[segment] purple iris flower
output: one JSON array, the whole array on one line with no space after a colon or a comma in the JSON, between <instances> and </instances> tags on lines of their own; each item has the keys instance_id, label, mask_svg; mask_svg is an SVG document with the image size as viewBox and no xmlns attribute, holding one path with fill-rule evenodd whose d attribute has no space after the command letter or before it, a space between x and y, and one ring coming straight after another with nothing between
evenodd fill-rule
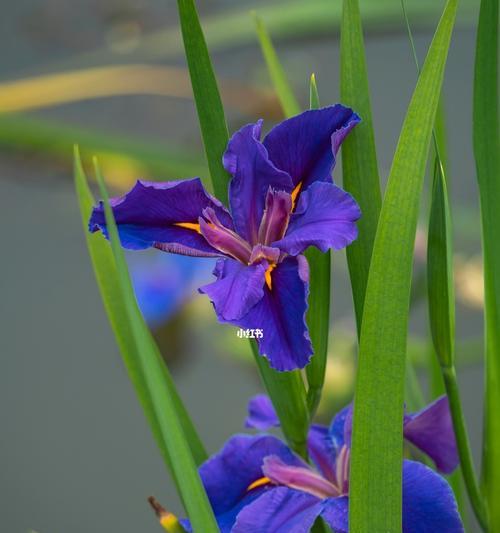
<instances>
[{"instance_id":1,"label":"purple iris flower","mask_svg":"<svg viewBox=\"0 0 500 533\"><path fill-rule=\"evenodd\" d=\"M320 515L336 533L348 533L349 470L352 418L352 407L348 406L335 416L330 426L312 425L308 438L308 449L312 464L306 463L277 438L267 434L251 435L236 435L229 439L220 452L212 457L200 467L200 474L222 533L306 533ZM402 468L403 480L403 533L464 532L452 490L445 479L424 464L404 459ZM447 398L441 397L421 411L406 416L404 426L404 437L426 453L436 464L437 469L448 474L459 464ZM246 426L264 430L279 423L268 398L259 395L250 402ZM191 532L189 521L185 520L182 525Z\"/></svg>"},{"instance_id":2,"label":"purple iris flower","mask_svg":"<svg viewBox=\"0 0 500 533\"><path fill-rule=\"evenodd\" d=\"M157 248L164 251L187 255L219 258L214 271L217 280L198 289L212 300L219 321L248 329L261 329L264 335L258 340L260 353L268 358L272 367L281 371L303 368L308 362L313 352L305 320L308 291L308 264L302 253L310 246L315 246L324 252L329 249L340 250L357 238L356 222L361 214L358 206L352 197L333 183L331 174L340 145L349 132L360 120L351 109L338 105L307 111L277 125L260 141L262 121L245 126L233 135L223 156L223 165L232 176L229 188L229 212L222 203L206 192L198 178L163 183L139 181L129 193L111 202L123 247L134 249ZM101 231L107 236L102 202L93 212L89 224L90 232Z\"/></svg>"}]
</instances>

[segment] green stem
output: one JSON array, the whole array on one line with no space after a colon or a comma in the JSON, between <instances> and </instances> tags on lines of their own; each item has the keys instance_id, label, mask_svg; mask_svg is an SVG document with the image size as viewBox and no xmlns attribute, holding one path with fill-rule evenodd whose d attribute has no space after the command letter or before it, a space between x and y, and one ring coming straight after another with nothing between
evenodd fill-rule
<instances>
[{"instance_id":1,"label":"green stem","mask_svg":"<svg viewBox=\"0 0 500 533\"><path fill-rule=\"evenodd\" d=\"M452 367L442 367L442 373L450 407L460 460L464 482L466 487L473 510L482 529L486 532L488 531L487 511L483 501L481 492L478 484L473 462L472 454L461 403L455 369L452 365Z\"/></svg>"}]
</instances>

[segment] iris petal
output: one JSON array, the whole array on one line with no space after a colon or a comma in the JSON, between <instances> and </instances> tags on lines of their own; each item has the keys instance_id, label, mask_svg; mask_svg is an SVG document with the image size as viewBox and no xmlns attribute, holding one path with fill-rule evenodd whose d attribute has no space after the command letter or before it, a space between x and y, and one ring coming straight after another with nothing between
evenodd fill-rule
<instances>
[{"instance_id":1,"label":"iris petal","mask_svg":"<svg viewBox=\"0 0 500 533\"><path fill-rule=\"evenodd\" d=\"M226 512L233 508L248 492L248 487L263 476L262 467L264 457L275 454L288 464L300 466L304 464L285 444L275 437L270 435L251 436L247 435L236 435L229 439L219 453L213 456L200 467L200 475L215 514L218 515Z\"/></svg>"},{"instance_id":2,"label":"iris petal","mask_svg":"<svg viewBox=\"0 0 500 533\"><path fill-rule=\"evenodd\" d=\"M190 180L160 183L156 182L138 181L131 191L124 196L110 200L122 244L127 249L142 249L153 247L178 254L214 257L222 254L208 244L203 236L196 229L176 224L196 224L204 208L211 207L226 227L233 228L230 214L219 201L206 192L198 177ZM107 230L102 202L92 213L89 225L90 232L102 231L107 238Z\"/></svg>"},{"instance_id":3,"label":"iris petal","mask_svg":"<svg viewBox=\"0 0 500 533\"><path fill-rule=\"evenodd\" d=\"M300 194L298 204L295 212L291 217L287 232L283 238L272 244L292 255L298 255L311 245L315 246L325 253L330 248L337 250L344 248L357 238L357 228L355 222L360 218L361 214L359 207L352 197L340 188L330 183L317 183L313 184L305 191Z\"/></svg>"},{"instance_id":4,"label":"iris petal","mask_svg":"<svg viewBox=\"0 0 500 533\"><path fill-rule=\"evenodd\" d=\"M256 339L259 345L259 352L267 357L272 367L280 371L288 371L303 367L308 363L313 352L311 343L305 320L305 314L307 310L308 282L308 268L306 259L302 256L285 258L271 273L272 290L266 285L263 298L239 319L229 322L246 329L261 329L264 337Z\"/></svg>"},{"instance_id":5,"label":"iris petal","mask_svg":"<svg viewBox=\"0 0 500 533\"><path fill-rule=\"evenodd\" d=\"M434 533L438 532L455 533L462 533L464 529L458 511L453 492L445 479L423 464L405 459L403 463L403 533Z\"/></svg>"},{"instance_id":6,"label":"iris petal","mask_svg":"<svg viewBox=\"0 0 500 533\"><path fill-rule=\"evenodd\" d=\"M260 223L264 210L266 195L269 187L279 190L291 191L293 187L290 176L278 168L270 161L266 150L260 140L262 120L254 124L248 124L233 135L224 154L223 161L226 170L233 176L230 183L229 200L231 210L237 232L252 245L257 243L258 232Z\"/></svg>"},{"instance_id":7,"label":"iris petal","mask_svg":"<svg viewBox=\"0 0 500 533\"><path fill-rule=\"evenodd\" d=\"M280 424L279 420L273 405L269 397L264 394L259 394L250 399L248 403L248 416L245 421L245 427L249 428L253 428L261 430L266 430L272 427L278 427Z\"/></svg>"},{"instance_id":8,"label":"iris petal","mask_svg":"<svg viewBox=\"0 0 500 533\"><path fill-rule=\"evenodd\" d=\"M290 175L295 186L302 182L302 191L308 188L314 181L330 181L332 168L335 164L335 157L342 142L349 132L361 119L350 109L339 104L316 110L310 110L282 122L273 128L264 139L263 143L267 150L270 159L275 166Z\"/></svg>"},{"instance_id":9,"label":"iris petal","mask_svg":"<svg viewBox=\"0 0 500 533\"><path fill-rule=\"evenodd\" d=\"M220 260L217 270L220 274L218 280L200 288L199 292L208 295L214 306L218 319L224 322L239 320L264 297L265 274L267 266L267 262L246 266L232 259Z\"/></svg>"},{"instance_id":10,"label":"iris petal","mask_svg":"<svg viewBox=\"0 0 500 533\"><path fill-rule=\"evenodd\" d=\"M308 533L322 510L321 500L311 495L285 487L278 487L265 493L245 508L238 515L232 533Z\"/></svg>"},{"instance_id":11,"label":"iris petal","mask_svg":"<svg viewBox=\"0 0 500 533\"><path fill-rule=\"evenodd\" d=\"M404 429L404 434L405 438L424 452L434 461L438 470L444 473L450 473L457 467L459 460L453 426L447 396L442 396L422 410L416 413L405 416Z\"/></svg>"},{"instance_id":12,"label":"iris petal","mask_svg":"<svg viewBox=\"0 0 500 533\"><path fill-rule=\"evenodd\" d=\"M336 533L348 533L348 497L344 496L345 497L331 498L323 501L323 510L321 515L325 521L332 529Z\"/></svg>"}]
</instances>

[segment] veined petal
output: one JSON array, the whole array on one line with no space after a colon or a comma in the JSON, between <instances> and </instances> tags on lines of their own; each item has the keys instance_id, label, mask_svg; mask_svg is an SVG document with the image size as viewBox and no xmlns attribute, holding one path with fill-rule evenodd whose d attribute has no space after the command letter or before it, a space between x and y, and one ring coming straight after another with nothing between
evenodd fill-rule
<instances>
[{"instance_id":1,"label":"veined petal","mask_svg":"<svg viewBox=\"0 0 500 533\"><path fill-rule=\"evenodd\" d=\"M239 319L230 322L243 328L258 329L262 330L263 337L257 339L260 353L266 356L273 368L280 371L288 371L304 367L309 361L313 351L305 319L307 308L308 286L308 268L306 259L302 256L296 257L287 257L272 270L270 280L270 285L266 282L263 298Z\"/></svg>"},{"instance_id":2,"label":"veined petal","mask_svg":"<svg viewBox=\"0 0 500 533\"><path fill-rule=\"evenodd\" d=\"M447 396L442 396L420 411L406 416L404 424L404 437L428 455L435 463L438 470L444 473L450 473L458 466L459 460L454 431Z\"/></svg>"},{"instance_id":3,"label":"veined petal","mask_svg":"<svg viewBox=\"0 0 500 533\"><path fill-rule=\"evenodd\" d=\"M335 415L329 429L329 434L335 454L337 454L344 445L350 446L350 442L352 429L352 403L350 403Z\"/></svg>"},{"instance_id":4,"label":"veined petal","mask_svg":"<svg viewBox=\"0 0 500 533\"><path fill-rule=\"evenodd\" d=\"M322 510L322 504L321 500L309 494L284 487L279 487L268 491L247 506L238 514L237 519L232 531L234 533L308 533Z\"/></svg>"},{"instance_id":5,"label":"veined petal","mask_svg":"<svg viewBox=\"0 0 500 533\"><path fill-rule=\"evenodd\" d=\"M199 218L200 229L201 233L210 245L221 252L228 255L241 262L247 264L250 262L251 250L250 245L245 241L236 233L230 229L226 228L218 219L215 212L212 208L207 208L203 210L203 217Z\"/></svg>"},{"instance_id":6,"label":"veined petal","mask_svg":"<svg viewBox=\"0 0 500 533\"><path fill-rule=\"evenodd\" d=\"M438 532L455 533L462 533L464 529L458 511L453 492L446 480L431 469L421 463L403 460L403 533L434 533Z\"/></svg>"},{"instance_id":7,"label":"veined petal","mask_svg":"<svg viewBox=\"0 0 500 533\"><path fill-rule=\"evenodd\" d=\"M342 497L326 499L323 503L323 510L321 514L326 523L330 526L335 533L348 533L348 499L347 495Z\"/></svg>"},{"instance_id":8,"label":"veined petal","mask_svg":"<svg viewBox=\"0 0 500 533\"><path fill-rule=\"evenodd\" d=\"M231 259L226 259L219 262L216 269L219 279L213 283L200 287L199 292L207 295L212 302L219 320L224 322L238 320L248 313L250 309L258 303L264 296L265 273L268 264L264 262L248 266Z\"/></svg>"},{"instance_id":9,"label":"veined petal","mask_svg":"<svg viewBox=\"0 0 500 533\"><path fill-rule=\"evenodd\" d=\"M266 245L279 240L284 236L287 229L292 209L292 198L290 194L284 191L276 191L269 188L266 199L265 209L259 229L258 240L262 244Z\"/></svg>"},{"instance_id":10,"label":"veined petal","mask_svg":"<svg viewBox=\"0 0 500 533\"><path fill-rule=\"evenodd\" d=\"M291 191L293 187L290 176L285 172L276 168L269 159L267 151L260 141L262 122L261 120L256 123L246 125L233 135L223 156L224 167L232 176L229 192L229 202L236 230L243 238L253 245L257 243L258 231L264 208L266 196L269 187L280 190Z\"/></svg>"},{"instance_id":11,"label":"veined petal","mask_svg":"<svg viewBox=\"0 0 500 533\"><path fill-rule=\"evenodd\" d=\"M277 485L281 485L307 493L322 499L339 496L339 492L336 486L331 483L320 474L312 469L308 466L301 466L289 465L285 463L277 456L269 456L264 459L262 470L265 476L273 483Z\"/></svg>"},{"instance_id":12,"label":"veined petal","mask_svg":"<svg viewBox=\"0 0 500 533\"><path fill-rule=\"evenodd\" d=\"M330 248L337 250L344 248L357 238L357 228L355 222L360 218L361 214L359 207L353 197L334 184L317 182L312 184L309 188L300 194L297 208L290 220L287 232L281 240L273 242L273 246L278 247L291 255L298 255L310 246L315 246L325 253Z\"/></svg>"},{"instance_id":13,"label":"veined petal","mask_svg":"<svg viewBox=\"0 0 500 533\"><path fill-rule=\"evenodd\" d=\"M302 182L302 191L306 190L314 181L331 181L331 172L335 164L335 157L342 142L349 132L360 120L357 114L349 108L338 104L316 110L310 110L282 122L273 128L264 139L263 143L267 150L271 161L278 168L286 172L291 176L294 187Z\"/></svg>"},{"instance_id":14,"label":"veined petal","mask_svg":"<svg viewBox=\"0 0 500 533\"><path fill-rule=\"evenodd\" d=\"M232 509L251 491L250 486L263 477L262 466L264 457L275 454L288 464L300 466L304 465L303 461L294 454L285 444L275 437L270 435L251 436L247 435L236 435L229 439L219 453L213 456L201 466L199 472L210 502L216 515L224 513Z\"/></svg>"},{"instance_id":15,"label":"veined petal","mask_svg":"<svg viewBox=\"0 0 500 533\"><path fill-rule=\"evenodd\" d=\"M219 201L206 192L198 177L186 181L157 182L138 181L128 194L110 200L122 244L125 248L136 249L144 249L150 247L156 247L169 252L192 255L215 257L222 254L209 245L199 231L198 220L204 208L211 207L225 226L232 228L232 221L229 213ZM101 202L93 211L89 223L89 231L94 232L101 230L107 238L107 232L103 206Z\"/></svg>"},{"instance_id":16,"label":"veined petal","mask_svg":"<svg viewBox=\"0 0 500 533\"><path fill-rule=\"evenodd\" d=\"M264 394L258 394L250 399L248 403L248 416L245 421L245 427L250 428L254 428L260 430L266 430L272 427L278 427L280 424L279 419L270 398Z\"/></svg>"}]
</instances>

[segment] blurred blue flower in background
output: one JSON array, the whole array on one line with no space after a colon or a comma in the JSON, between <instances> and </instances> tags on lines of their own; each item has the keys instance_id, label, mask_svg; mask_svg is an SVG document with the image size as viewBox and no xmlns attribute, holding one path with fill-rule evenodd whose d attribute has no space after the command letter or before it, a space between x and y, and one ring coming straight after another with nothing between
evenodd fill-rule
<instances>
[{"instance_id":1,"label":"blurred blue flower in background","mask_svg":"<svg viewBox=\"0 0 500 533\"><path fill-rule=\"evenodd\" d=\"M214 259L203 259L180 255L151 253L146 252L141 254L127 253L127 259L137 300L142 313L147 323L152 329L156 329L168 322L196 292L196 288L210 280L214 264Z\"/></svg>"}]
</instances>

